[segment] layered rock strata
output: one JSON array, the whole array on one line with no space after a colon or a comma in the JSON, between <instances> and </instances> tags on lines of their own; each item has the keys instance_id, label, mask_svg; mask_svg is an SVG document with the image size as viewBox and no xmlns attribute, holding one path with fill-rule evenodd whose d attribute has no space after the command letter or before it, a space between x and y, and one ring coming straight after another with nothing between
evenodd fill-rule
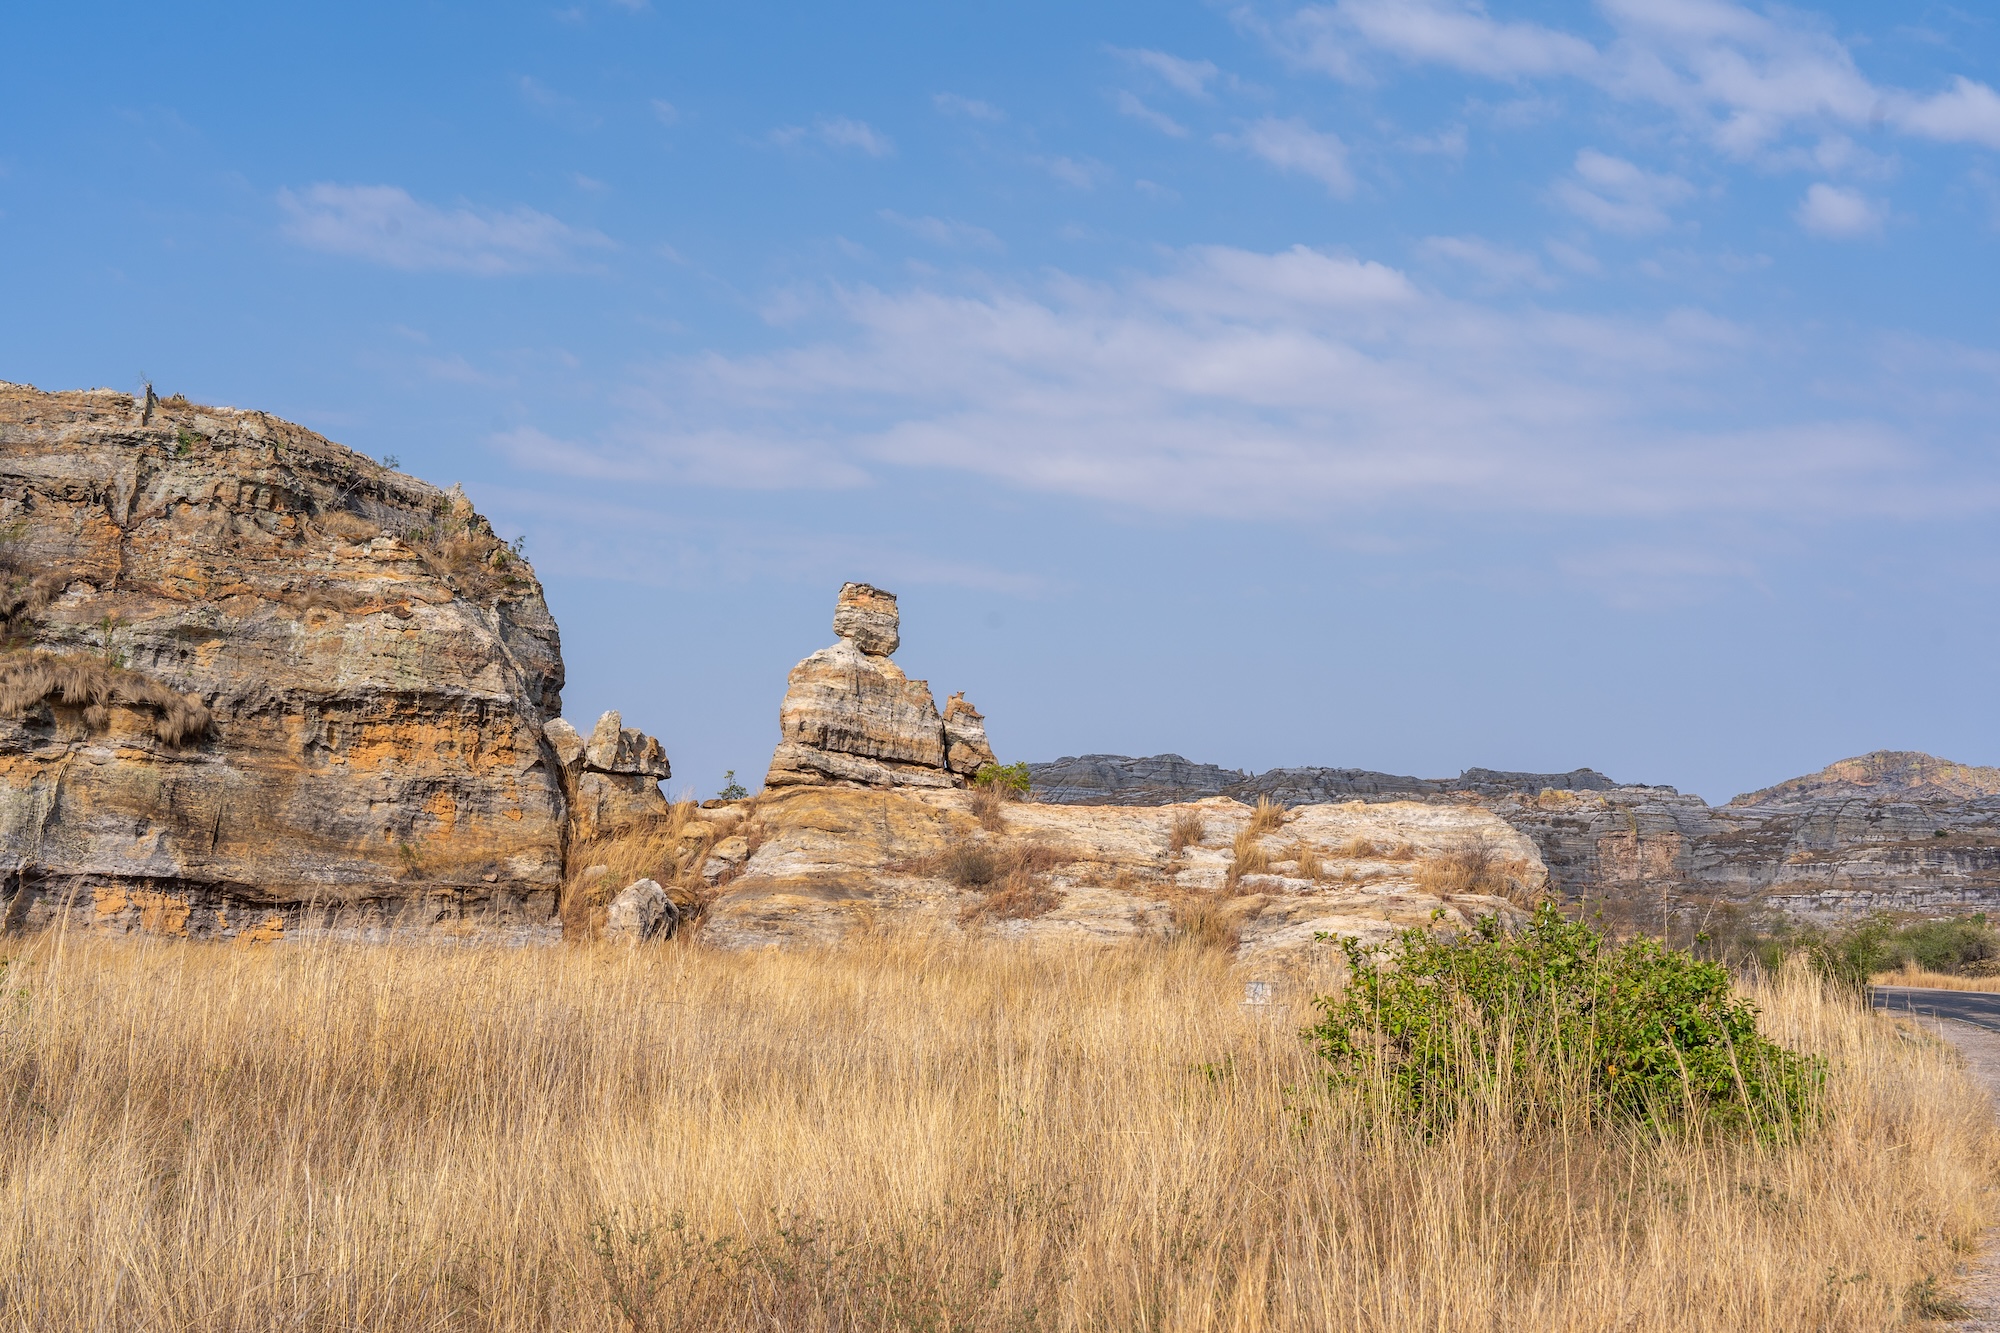
<instances>
[{"instance_id":1,"label":"layered rock strata","mask_svg":"<svg viewBox=\"0 0 2000 1333\"><path fill-rule=\"evenodd\" d=\"M1610 790L1620 785L1589 768L1554 774L1505 772L1480 768L1468 769L1455 779L1426 779L1350 768L1282 767L1258 774L1192 762L1175 753L1139 758L1116 755L1092 754L1029 765L1033 788L1048 800L1063 803L1147 805L1224 795L1251 803L1265 797L1289 805L1365 800L1427 799L1460 793L1495 795L1548 788L1571 790Z\"/></svg>"},{"instance_id":2,"label":"layered rock strata","mask_svg":"<svg viewBox=\"0 0 2000 1333\"><path fill-rule=\"evenodd\" d=\"M727 948L832 944L887 927L1105 943L1170 938L1194 929L1245 959L1331 958L1321 933L1378 940L1409 926L1462 928L1483 915L1514 922L1547 881L1531 842L1480 806L1405 802L1312 806L1290 811L1280 827L1252 832L1253 810L1225 797L1157 807L1009 804L999 825L976 816L969 793L930 788L875 791L812 787L766 794L745 814L736 857L709 867L720 887L701 928L704 942ZM1484 890L1455 892L1432 869L1471 847L1491 870Z\"/></svg>"},{"instance_id":3,"label":"layered rock strata","mask_svg":"<svg viewBox=\"0 0 2000 1333\"><path fill-rule=\"evenodd\" d=\"M568 832L572 845L609 836L640 822L666 816L670 810L658 784L671 776L671 766L658 739L624 726L617 710L601 714L588 741L566 719L556 718L545 724L544 732L560 773L569 816Z\"/></svg>"},{"instance_id":4,"label":"layered rock strata","mask_svg":"<svg viewBox=\"0 0 2000 1333\"><path fill-rule=\"evenodd\" d=\"M767 790L806 785L951 788L964 786L980 767L994 762L981 714L959 695L953 695L941 715L926 682L907 678L889 655L901 644L896 596L867 584L849 582L840 589L833 623L838 642L809 656L792 669L780 714L781 738L764 781Z\"/></svg>"},{"instance_id":5,"label":"layered rock strata","mask_svg":"<svg viewBox=\"0 0 2000 1333\"><path fill-rule=\"evenodd\" d=\"M1217 785L1217 791L1245 801L1264 795L1289 805L1344 793L1365 801L1473 802L1488 808L1534 844L1554 887L1569 897L1603 900L1641 919L1709 920L1718 909L1831 923L1882 910L1937 915L2000 910L2000 770L1964 766L1910 752L1877 752L1713 806L1669 787L1619 785L1586 768L1569 774L1519 774L1473 769L1456 779L1424 780L1338 769L1282 769ZM1178 755L1128 760L1115 755L1030 766L1044 799L1160 803L1162 760L1199 772Z\"/></svg>"},{"instance_id":6,"label":"layered rock strata","mask_svg":"<svg viewBox=\"0 0 2000 1333\"><path fill-rule=\"evenodd\" d=\"M466 927L507 938L551 938L563 863L566 797L543 725L559 713L564 674L558 635L533 572L456 490L446 492L263 413L100 391L49 394L0 384L0 847L6 922L17 927L59 918L196 935L269 937L311 926L369 935Z\"/></svg>"}]
</instances>

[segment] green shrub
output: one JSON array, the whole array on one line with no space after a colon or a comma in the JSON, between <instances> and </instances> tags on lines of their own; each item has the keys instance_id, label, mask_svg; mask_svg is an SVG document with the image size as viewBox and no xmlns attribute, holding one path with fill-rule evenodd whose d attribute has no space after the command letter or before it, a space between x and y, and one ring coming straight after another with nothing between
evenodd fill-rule
<instances>
[{"instance_id":1,"label":"green shrub","mask_svg":"<svg viewBox=\"0 0 2000 1333\"><path fill-rule=\"evenodd\" d=\"M1028 764L1024 762L1009 765L987 764L978 769L972 780L974 787L993 787L1024 795L1030 790L1031 778Z\"/></svg>"},{"instance_id":2,"label":"green shrub","mask_svg":"<svg viewBox=\"0 0 2000 1333\"><path fill-rule=\"evenodd\" d=\"M1810 925L1781 924L1769 933L1751 936L1742 945L1767 970L1773 970L1788 958L1799 958L1828 979L1854 987L1865 986L1873 975L1899 970L1908 964L1943 973L1961 972L2000 957L2000 935L1984 915L1900 924L1887 914L1877 914L1833 931Z\"/></svg>"},{"instance_id":3,"label":"green shrub","mask_svg":"<svg viewBox=\"0 0 2000 1333\"><path fill-rule=\"evenodd\" d=\"M1786 1050L1757 1033L1755 1007L1734 995L1726 968L1644 938L1613 945L1600 933L1544 904L1522 931L1509 937L1491 917L1457 938L1411 929L1384 947L1342 939L1351 977L1343 993L1316 1001L1322 1016L1305 1034L1330 1066L1332 1079L1380 1091L1395 1112L1431 1129L1440 1126L1473 1100L1504 1095L1521 1117L1638 1118L1662 1124L1704 1123L1766 1131L1800 1126L1810 1114L1825 1075L1823 1062Z\"/></svg>"}]
</instances>

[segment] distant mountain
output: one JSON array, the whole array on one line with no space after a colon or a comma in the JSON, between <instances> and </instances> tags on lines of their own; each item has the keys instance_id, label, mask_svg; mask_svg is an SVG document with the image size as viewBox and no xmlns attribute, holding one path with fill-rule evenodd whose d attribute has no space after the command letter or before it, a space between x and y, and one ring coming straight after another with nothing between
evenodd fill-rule
<instances>
[{"instance_id":1,"label":"distant mountain","mask_svg":"<svg viewBox=\"0 0 2000 1333\"><path fill-rule=\"evenodd\" d=\"M1225 796L1249 803L1266 796L1288 806L1362 801L1478 802L1534 842L1556 887L1571 898L1589 898L1654 923L1666 911L1694 923L1713 923L1717 910L1778 913L1829 922L1883 910L1934 915L2000 910L2000 769L1965 766L1922 753L1885 751L1853 758L1714 807L1667 786L1622 785L1589 768L1554 775L1469 768L1457 778L1427 779L1346 768L1282 768L1255 775L1167 755L1142 758L1096 754L1029 766L1038 797L1051 802L1144 805Z\"/></svg>"},{"instance_id":2,"label":"distant mountain","mask_svg":"<svg viewBox=\"0 0 2000 1333\"><path fill-rule=\"evenodd\" d=\"M1623 785L1589 768L1554 774L1467 769L1458 777L1428 779L1350 768L1290 767L1257 774L1189 761L1176 753L1142 757L1094 754L1029 765L1033 787L1045 802L1068 804L1157 805L1223 795L1253 803L1262 796L1290 806L1360 800L1422 799L1460 792L1488 795L1549 789L1581 791L1613 790Z\"/></svg>"},{"instance_id":3,"label":"distant mountain","mask_svg":"<svg viewBox=\"0 0 2000 1333\"><path fill-rule=\"evenodd\" d=\"M1883 750L1836 762L1813 774L1793 778L1758 791L1738 796L1728 803L1732 806L1751 806L1841 797L1969 800L2000 795L2000 768L1963 765L1919 752Z\"/></svg>"}]
</instances>

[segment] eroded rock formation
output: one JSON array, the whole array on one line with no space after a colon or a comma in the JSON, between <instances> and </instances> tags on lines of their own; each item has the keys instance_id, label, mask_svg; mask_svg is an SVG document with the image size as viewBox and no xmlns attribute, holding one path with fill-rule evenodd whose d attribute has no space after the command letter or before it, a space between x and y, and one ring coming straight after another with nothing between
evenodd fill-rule
<instances>
[{"instance_id":1,"label":"eroded rock formation","mask_svg":"<svg viewBox=\"0 0 2000 1333\"><path fill-rule=\"evenodd\" d=\"M565 839L564 776L543 727L559 714L564 674L557 632L533 572L456 490L444 491L264 414L102 391L51 394L0 384L0 891L9 925L73 919L191 934L264 937L328 926L364 936L445 926L516 938L553 938ZM613 789L601 805L644 800L629 788L665 760L617 728L577 770Z\"/></svg>"},{"instance_id":2,"label":"eroded rock formation","mask_svg":"<svg viewBox=\"0 0 2000 1333\"><path fill-rule=\"evenodd\" d=\"M623 727L620 712L608 711L600 716L588 741L566 719L556 718L545 724L544 733L558 765L569 814L569 836L571 845L614 834L625 827L668 814L668 806L658 782L671 776L671 766L659 741L643 732Z\"/></svg>"},{"instance_id":3,"label":"eroded rock formation","mask_svg":"<svg viewBox=\"0 0 2000 1333\"><path fill-rule=\"evenodd\" d=\"M1155 804L1213 792L1246 801L1263 795L1289 805L1344 799L1477 803L1493 811L1534 844L1554 886L1568 897L1604 900L1649 923L1664 914L1705 921L1718 909L1829 922L1883 910L1940 914L2000 911L2000 770L1967 766L1912 752L1879 752L1847 760L1715 807L1671 787L1620 785L1589 769L1551 775L1471 769L1456 779L1414 779L1347 769L1279 769L1251 777L1169 756L1144 759L1094 755L1031 766L1037 791L1047 800Z\"/></svg>"},{"instance_id":4,"label":"eroded rock formation","mask_svg":"<svg viewBox=\"0 0 2000 1333\"><path fill-rule=\"evenodd\" d=\"M781 709L781 738L764 781L767 790L804 785L953 788L963 786L980 767L995 762L980 713L956 693L941 715L926 681L908 679L889 656L901 644L896 596L867 584L849 582L840 589L833 624L838 642L809 656L792 669Z\"/></svg>"},{"instance_id":5,"label":"eroded rock formation","mask_svg":"<svg viewBox=\"0 0 2000 1333\"><path fill-rule=\"evenodd\" d=\"M1408 802L1311 806L1289 811L1279 827L1255 828L1255 809L1225 798L1155 807L1008 804L998 822L976 811L971 793L932 789L872 791L809 786L764 795L744 815L739 857L713 870L720 887L701 929L704 942L725 948L829 944L885 927L988 931L1007 937L1112 943L1193 933L1244 957L1332 959L1336 951L1314 937L1322 932L1378 940L1409 926L1463 928L1482 915L1514 922L1546 885L1546 872L1529 841L1492 813L1476 805ZM1481 869L1469 878L1439 872L1469 861Z\"/></svg>"}]
</instances>

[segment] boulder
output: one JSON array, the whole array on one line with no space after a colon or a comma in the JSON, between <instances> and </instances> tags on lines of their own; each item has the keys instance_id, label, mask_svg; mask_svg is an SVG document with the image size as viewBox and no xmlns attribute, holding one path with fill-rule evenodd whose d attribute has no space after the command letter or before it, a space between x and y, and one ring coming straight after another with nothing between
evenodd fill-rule
<instances>
[{"instance_id":1,"label":"boulder","mask_svg":"<svg viewBox=\"0 0 2000 1333\"><path fill-rule=\"evenodd\" d=\"M614 897L608 907L604 929L605 940L636 945L670 934L678 920L676 908L661 886L649 877L633 882Z\"/></svg>"},{"instance_id":2,"label":"boulder","mask_svg":"<svg viewBox=\"0 0 2000 1333\"><path fill-rule=\"evenodd\" d=\"M630 826L667 815L670 808L659 787L660 780L671 776L670 765L659 740L638 730L623 728L621 714L615 710L602 713L586 743L573 725L556 718L544 729L562 766L569 816L569 835L573 845L614 834Z\"/></svg>"},{"instance_id":3,"label":"boulder","mask_svg":"<svg viewBox=\"0 0 2000 1333\"><path fill-rule=\"evenodd\" d=\"M895 595L865 583L850 582L843 585L838 595L833 627L837 636L853 644L865 654L883 657L891 656L900 645L899 612Z\"/></svg>"},{"instance_id":4,"label":"boulder","mask_svg":"<svg viewBox=\"0 0 2000 1333\"><path fill-rule=\"evenodd\" d=\"M943 724L946 742L946 766L951 772L969 779L978 773L980 769L998 763L986 736L983 715L958 692L950 696L943 712Z\"/></svg>"},{"instance_id":5,"label":"boulder","mask_svg":"<svg viewBox=\"0 0 2000 1333\"><path fill-rule=\"evenodd\" d=\"M809 656L792 669L780 712L781 738L764 781L767 789L806 785L951 788L965 785L968 775L993 759L981 715L959 695L953 696L950 720L939 712L927 682L909 679L888 655L901 642L895 596L867 584L849 583L841 588L834 619L838 642Z\"/></svg>"}]
</instances>

